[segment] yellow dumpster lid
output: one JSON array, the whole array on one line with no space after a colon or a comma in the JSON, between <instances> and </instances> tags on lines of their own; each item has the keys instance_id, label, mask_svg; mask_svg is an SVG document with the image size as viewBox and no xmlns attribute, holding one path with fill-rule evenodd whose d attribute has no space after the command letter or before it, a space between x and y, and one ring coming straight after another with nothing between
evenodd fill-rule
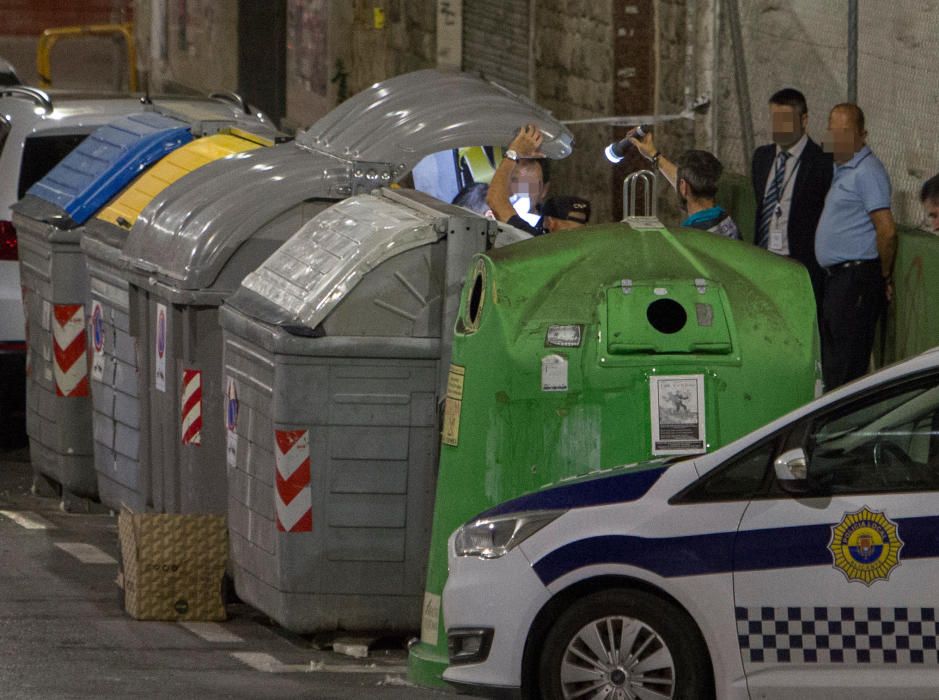
<instances>
[{"instance_id":1,"label":"yellow dumpster lid","mask_svg":"<svg viewBox=\"0 0 939 700\"><path fill-rule=\"evenodd\" d=\"M220 133L197 139L173 151L159 161L136 179L116 197L98 214L97 218L125 229L130 230L140 213L150 201L176 180L208 163L233 154L272 145L270 141L236 128L226 133Z\"/></svg>"}]
</instances>

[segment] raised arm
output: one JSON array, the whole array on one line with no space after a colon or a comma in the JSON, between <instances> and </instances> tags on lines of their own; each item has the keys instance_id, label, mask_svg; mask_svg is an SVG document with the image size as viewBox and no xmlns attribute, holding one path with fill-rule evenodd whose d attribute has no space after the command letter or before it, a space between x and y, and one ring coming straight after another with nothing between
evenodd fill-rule
<instances>
[{"instance_id":1,"label":"raised arm","mask_svg":"<svg viewBox=\"0 0 939 700\"><path fill-rule=\"evenodd\" d=\"M506 222L516 213L510 201L511 191L510 185L512 173L517 162L507 156L502 159L491 180L487 196L487 203L498 221ZM513 140L505 153L514 152L518 158L532 158L543 157L540 147L544 137L536 125L528 124L522 128L517 136Z\"/></svg>"}]
</instances>

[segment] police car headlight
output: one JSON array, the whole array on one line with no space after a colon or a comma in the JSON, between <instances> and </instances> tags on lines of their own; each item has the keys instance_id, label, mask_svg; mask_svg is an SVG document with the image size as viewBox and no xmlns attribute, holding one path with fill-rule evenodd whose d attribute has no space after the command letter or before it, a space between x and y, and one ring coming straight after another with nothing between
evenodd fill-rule
<instances>
[{"instance_id":1,"label":"police car headlight","mask_svg":"<svg viewBox=\"0 0 939 700\"><path fill-rule=\"evenodd\" d=\"M456 556L475 556L487 559L495 559L503 556L565 512L566 511L543 511L478 519L462 526L457 532L454 545Z\"/></svg>"}]
</instances>

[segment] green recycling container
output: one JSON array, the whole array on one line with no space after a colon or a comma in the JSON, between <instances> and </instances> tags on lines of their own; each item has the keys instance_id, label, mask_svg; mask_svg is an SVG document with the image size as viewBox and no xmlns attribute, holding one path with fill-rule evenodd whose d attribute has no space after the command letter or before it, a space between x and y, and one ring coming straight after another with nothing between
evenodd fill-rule
<instances>
[{"instance_id":1,"label":"green recycling container","mask_svg":"<svg viewBox=\"0 0 939 700\"><path fill-rule=\"evenodd\" d=\"M447 574L447 541L452 532L476 514L503 501L566 479L657 456L690 455L711 451L800 406L821 393L818 333L814 298L808 274L801 265L744 243L686 229L666 230L656 219L629 219L623 223L555 233L475 256L465 285L456 326L442 428L442 445L420 641L410 646L409 677L421 685L438 685L447 663L446 627L439 606Z\"/></svg>"}]
</instances>

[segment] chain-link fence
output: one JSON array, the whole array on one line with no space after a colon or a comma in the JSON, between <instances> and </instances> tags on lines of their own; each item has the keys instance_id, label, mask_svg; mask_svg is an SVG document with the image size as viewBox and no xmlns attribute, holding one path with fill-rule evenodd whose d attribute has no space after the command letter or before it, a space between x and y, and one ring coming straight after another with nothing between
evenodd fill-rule
<instances>
[{"instance_id":1,"label":"chain-link fence","mask_svg":"<svg viewBox=\"0 0 939 700\"><path fill-rule=\"evenodd\" d=\"M750 154L745 152L735 84L735 63L728 21L728 2L738 2L756 145L770 142L768 97L786 85L798 88L806 95L810 113L809 134L818 142L824 137L828 111L833 105L847 100L848 32L848 0L792 0L782 3L775 0L709 0L716 3L720 18L718 69L714 101L717 153L728 169L748 174ZM888 168L894 188L894 215L898 221L914 225L922 223L918 194L922 182L939 171L939 134L934 126L939 120L939 82L934 74L939 63L939 14L935 2L901 0L892 3L859 0L858 102L867 116L868 143Z\"/></svg>"}]
</instances>

